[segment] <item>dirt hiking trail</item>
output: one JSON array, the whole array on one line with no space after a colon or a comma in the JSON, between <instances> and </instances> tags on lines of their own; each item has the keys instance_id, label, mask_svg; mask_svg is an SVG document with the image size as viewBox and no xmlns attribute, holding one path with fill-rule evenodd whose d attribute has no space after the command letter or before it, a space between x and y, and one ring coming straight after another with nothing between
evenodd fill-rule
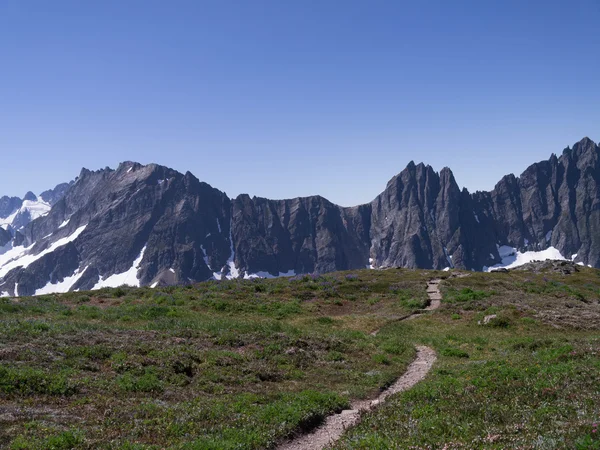
<instances>
[{"instance_id":1,"label":"dirt hiking trail","mask_svg":"<svg viewBox=\"0 0 600 450\"><path fill-rule=\"evenodd\" d=\"M323 424L308 434L302 435L277 447L277 450L321 450L326 446L338 440L346 429L357 424L364 413L372 410L385 401L390 395L410 389L417 383L425 378L437 358L435 351L427 346L416 346L417 354L415 359L408 367L405 373L393 384L379 395L376 399L355 401L351 405L351 409L345 410L337 414L329 416ZM441 294L439 288L440 279L434 279L427 282L427 292L430 303L424 310L431 311L439 308L441 304ZM421 315L418 313L414 313L398 320L412 319ZM370 333L375 336L379 330Z\"/></svg>"},{"instance_id":2,"label":"dirt hiking trail","mask_svg":"<svg viewBox=\"0 0 600 450\"><path fill-rule=\"evenodd\" d=\"M327 445L337 441L346 429L357 424L362 414L375 408L386 400L388 396L409 389L424 378L433 365L436 359L435 351L425 346L418 346L416 359L409 365L406 371L394 384L384 391L375 400L365 400L353 402L350 409L328 417L322 425L309 434L301 436L278 447L278 450L321 450Z\"/></svg>"}]
</instances>

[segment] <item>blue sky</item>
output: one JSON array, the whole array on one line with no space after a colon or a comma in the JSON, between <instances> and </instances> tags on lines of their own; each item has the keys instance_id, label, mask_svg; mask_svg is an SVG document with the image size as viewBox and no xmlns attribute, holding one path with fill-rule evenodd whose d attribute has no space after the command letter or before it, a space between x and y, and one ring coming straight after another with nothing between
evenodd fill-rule
<instances>
[{"instance_id":1,"label":"blue sky","mask_svg":"<svg viewBox=\"0 0 600 450\"><path fill-rule=\"evenodd\" d=\"M600 141L600 1L370 1L328 0L164 1L140 0L66 1L0 0L0 194L23 195L28 189L37 192L77 176L81 167L96 169L127 160L160 163L197 176L233 196L243 192L273 198L285 198L318 193L345 206L371 201L410 160L427 162L437 170L450 165L459 184L472 190L491 189L504 173L520 173L528 164L548 157L585 136Z\"/></svg>"}]
</instances>

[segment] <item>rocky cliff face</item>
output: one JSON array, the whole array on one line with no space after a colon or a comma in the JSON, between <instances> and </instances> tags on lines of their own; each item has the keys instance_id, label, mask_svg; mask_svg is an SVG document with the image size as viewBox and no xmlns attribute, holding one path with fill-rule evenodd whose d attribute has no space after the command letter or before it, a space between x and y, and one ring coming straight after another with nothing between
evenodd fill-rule
<instances>
[{"instance_id":1,"label":"rocky cliff face","mask_svg":"<svg viewBox=\"0 0 600 450\"><path fill-rule=\"evenodd\" d=\"M145 285L184 283L224 277L273 276L371 267L460 268L477 270L500 263L509 247L513 252L542 251L552 247L564 257L600 268L600 178L599 147L587 137L558 156L531 166L519 177L506 175L491 192L470 193L459 188L449 168L437 173L428 165L410 163L372 203L350 208L340 207L319 196L286 200L271 200L241 195L234 200L188 173L182 174L166 167L124 162L116 170L82 171L76 181L45 192L38 197L30 193L23 199L0 198L0 217L11 217L26 205L41 202L49 207L18 228L11 225L0 228L0 295L30 295L56 291L81 290L124 284Z\"/></svg>"}]
</instances>

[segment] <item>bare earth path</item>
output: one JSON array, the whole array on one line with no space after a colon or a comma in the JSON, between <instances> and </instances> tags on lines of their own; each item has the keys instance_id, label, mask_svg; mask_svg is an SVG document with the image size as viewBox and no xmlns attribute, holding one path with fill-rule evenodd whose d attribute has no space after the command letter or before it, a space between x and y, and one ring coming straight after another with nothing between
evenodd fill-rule
<instances>
[{"instance_id":1,"label":"bare earth path","mask_svg":"<svg viewBox=\"0 0 600 450\"><path fill-rule=\"evenodd\" d=\"M385 401L388 396L409 389L424 378L431 368L436 359L435 351L425 346L418 346L416 359L410 364L407 370L391 387L384 391L374 400L365 400L353 402L350 409L328 417L325 423L309 434L301 436L278 447L279 450L321 450L327 445L339 439L346 429L357 424L362 414L373 409Z\"/></svg>"},{"instance_id":2,"label":"bare earth path","mask_svg":"<svg viewBox=\"0 0 600 450\"><path fill-rule=\"evenodd\" d=\"M408 390L425 377L433 365L437 357L434 350L425 346L416 346L417 354L415 359L409 366L406 371L394 384L384 391L375 400L364 400L352 402L350 409L328 417L325 422L311 433L300 436L279 446L277 450L321 450L326 446L338 440L346 429L357 424L362 414L375 408L386 400L389 396L402 391ZM441 294L439 290L440 279L435 279L427 282L427 292L431 304L424 309L428 311L434 310L440 307L441 301ZM417 317L419 314L413 314L400 320ZM371 334L376 335L378 330Z\"/></svg>"},{"instance_id":3,"label":"bare earth path","mask_svg":"<svg viewBox=\"0 0 600 450\"><path fill-rule=\"evenodd\" d=\"M427 282L427 293L430 300L430 305L424 308L429 311L437 309L440 307L442 298L441 293L439 289L439 285L441 281L440 279L434 279Z\"/></svg>"}]
</instances>

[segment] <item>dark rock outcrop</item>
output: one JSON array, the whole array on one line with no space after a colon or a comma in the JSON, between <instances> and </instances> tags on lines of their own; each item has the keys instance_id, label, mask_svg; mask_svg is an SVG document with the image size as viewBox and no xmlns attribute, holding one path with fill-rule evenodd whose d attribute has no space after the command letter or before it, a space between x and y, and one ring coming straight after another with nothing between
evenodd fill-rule
<instances>
[{"instance_id":1,"label":"dark rock outcrop","mask_svg":"<svg viewBox=\"0 0 600 450\"><path fill-rule=\"evenodd\" d=\"M62 183L58 185L53 189L48 190L41 193L39 197L45 202L49 204L50 206L54 206L59 200L63 198L66 193L67 189L75 182L73 180L69 183Z\"/></svg>"},{"instance_id":2,"label":"dark rock outcrop","mask_svg":"<svg viewBox=\"0 0 600 450\"><path fill-rule=\"evenodd\" d=\"M4 196L0 198L0 218L7 218L22 206L23 200L17 197L12 197Z\"/></svg>"}]
</instances>

